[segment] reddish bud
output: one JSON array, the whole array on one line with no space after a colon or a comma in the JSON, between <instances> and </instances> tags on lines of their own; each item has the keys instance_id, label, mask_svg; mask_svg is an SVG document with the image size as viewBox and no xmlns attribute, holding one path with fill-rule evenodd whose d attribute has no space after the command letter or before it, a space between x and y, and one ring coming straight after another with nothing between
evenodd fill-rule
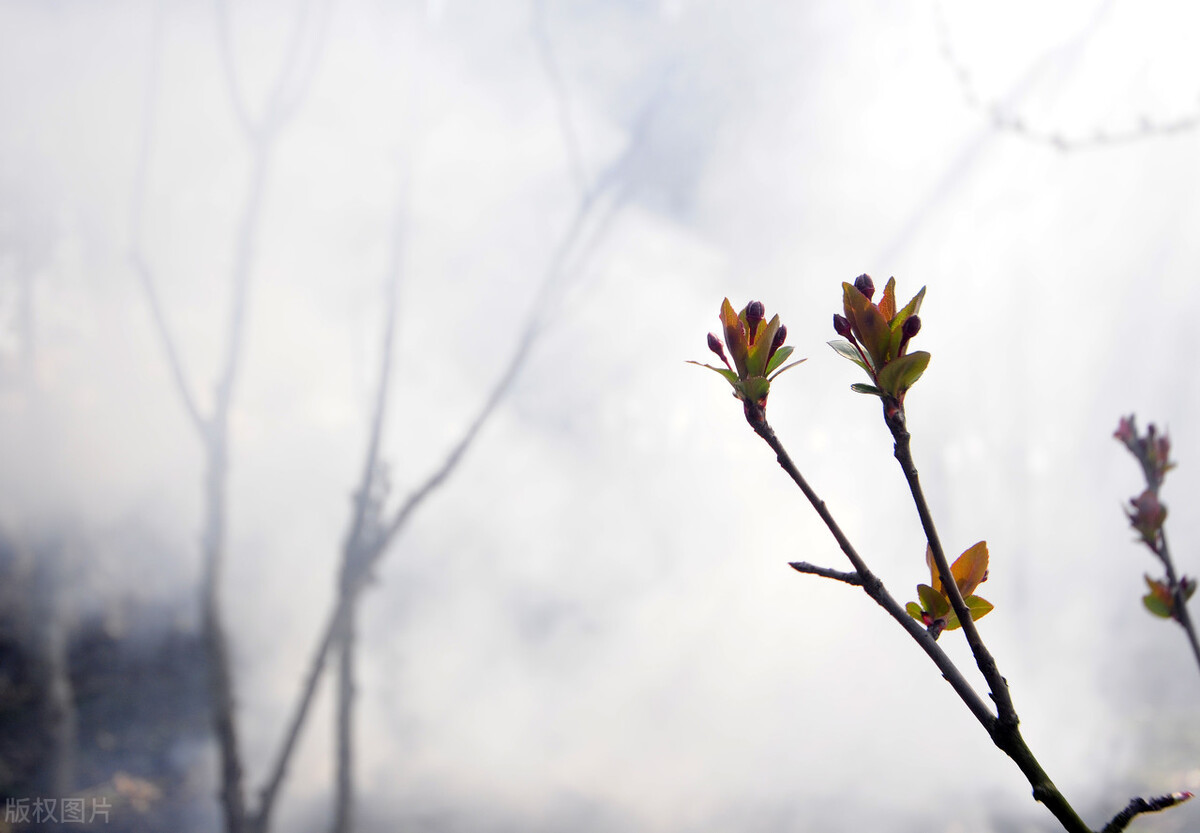
<instances>
[{"instance_id":1,"label":"reddish bud","mask_svg":"<svg viewBox=\"0 0 1200 833\"><path fill-rule=\"evenodd\" d=\"M1118 428L1114 433L1114 437L1131 448L1135 439L1136 429L1133 415L1126 417L1122 417L1119 422Z\"/></svg>"},{"instance_id":2,"label":"reddish bud","mask_svg":"<svg viewBox=\"0 0 1200 833\"><path fill-rule=\"evenodd\" d=\"M868 300L872 299L875 289L873 281L870 276L865 273L857 277L854 283L855 288L865 296Z\"/></svg>"},{"instance_id":3,"label":"reddish bud","mask_svg":"<svg viewBox=\"0 0 1200 833\"><path fill-rule=\"evenodd\" d=\"M787 331L786 326L781 325L777 329L772 341L769 351L767 361L769 363L777 351L783 344L786 339Z\"/></svg>"},{"instance_id":4,"label":"reddish bud","mask_svg":"<svg viewBox=\"0 0 1200 833\"><path fill-rule=\"evenodd\" d=\"M752 301L747 307L745 312L748 329L748 343L753 345L759 324L761 323L765 315L765 309L763 304L758 301Z\"/></svg>"},{"instance_id":5,"label":"reddish bud","mask_svg":"<svg viewBox=\"0 0 1200 833\"><path fill-rule=\"evenodd\" d=\"M720 357L723 362L732 370L721 343L717 336L713 333L709 333L707 339L709 349Z\"/></svg>"},{"instance_id":6,"label":"reddish bud","mask_svg":"<svg viewBox=\"0 0 1200 833\"><path fill-rule=\"evenodd\" d=\"M905 339L910 339L919 333L921 326L920 318L916 315L910 315L905 321L903 325L903 335Z\"/></svg>"},{"instance_id":7,"label":"reddish bud","mask_svg":"<svg viewBox=\"0 0 1200 833\"><path fill-rule=\"evenodd\" d=\"M849 339L853 342L853 336L851 326L849 320L845 317L839 314L835 314L833 318L834 327L835 331L838 335Z\"/></svg>"}]
</instances>

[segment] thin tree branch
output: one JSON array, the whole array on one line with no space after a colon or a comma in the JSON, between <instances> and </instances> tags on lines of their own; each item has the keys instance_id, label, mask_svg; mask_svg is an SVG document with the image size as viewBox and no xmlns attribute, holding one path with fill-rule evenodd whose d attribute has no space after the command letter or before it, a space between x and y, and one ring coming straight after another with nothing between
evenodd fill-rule
<instances>
[{"instance_id":1,"label":"thin tree branch","mask_svg":"<svg viewBox=\"0 0 1200 833\"><path fill-rule=\"evenodd\" d=\"M395 203L389 260L385 281L385 326L380 352L380 372L362 478L354 499L354 514L344 545L339 586L340 595L358 583L365 563L364 555L379 533L380 511L386 496L386 485L380 469L380 448L384 418L388 406L397 308L397 293L403 261L406 184L403 175ZM351 592L335 638L339 654L339 664L336 727L337 764L336 769L333 832L348 833L353 829L354 801L353 709L355 696L354 672L357 643L356 621L360 596Z\"/></svg>"},{"instance_id":2,"label":"thin tree branch","mask_svg":"<svg viewBox=\"0 0 1200 833\"><path fill-rule=\"evenodd\" d=\"M208 422L201 412L192 393L176 344L165 318L152 273L140 252L134 249L129 256L131 266L137 273L149 306L161 346L167 359L176 389L189 419L203 442L208 434Z\"/></svg>"},{"instance_id":3,"label":"thin tree branch","mask_svg":"<svg viewBox=\"0 0 1200 833\"><path fill-rule=\"evenodd\" d=\"M164 0L159 0L154 7L151 25L150 47L147 62L147 81L142 104L142 117L130 204L130 242L128 258L131 266L137 274L148 303L160 342L169 364L175 386L189 418L203 441L207 433L206 421L201 413L181 361L179 350L162 308L153 274L142 251L143 221L150 158L156 122L158 91L161 75L161 56L164 37Z\"/></svg>"},{"instance_id":4,"label":"thin tree branch","mask_svg":"<svg viewBox=\"0 0 1200 833\"><path fill-rule=\"evenodd\" d=\"M311 658L310 666L271 775L262 791L259 810L254 821L254 833L267 833L272 809L325 667L328 655L353 612L355 598L363 588L367 578L424 500L449 478L515 380L545 321L546 301L554 286L562 280L568 262L595 223L590 222L603 198L611 192L623 194L624 174L640 149L658 102L656 97L639 118L626 152L600 175L589 191L581 196L574 215L553 253L524 328L508 364L463 434L441 463L397 509L377 536L362 542L357 570L347 571L334 607ZM369 452L367 466L374 466L375 454ZM604 229L608 220L607 216L598 227ZM622 200L612 199L612 205L619 205Z\"/></svg>"},{"instance_id":5,"label":"thin tree branch","mask_svg":"<svg viewBox=\"0 0 1200 833\"><path fill-rule=\"evenodd\" d=\"M336 739L336 755L337 761L334 818L331 830L335 833L350 833L354 826L354 801L355 795L353 726L355 690L355 659L357 644L355 621L356 601L343 621L338 644L339 660Z\"/></svg>"},{"instance_id":6,"label":"thin tree branch","mask_svg":"<svg viewBox=\"0 0 1200 833\"><path fill-rule=\"evenodd\" d=\"M1194 794L1184 791L1146 799L1136 797L1102 829L1101 833L1122 833L1135 816L1146 813L1158 812L1184 802L1192 798Z\"/></svg>"},{"instance_id":7,"label":"thin tree branch","mask_svg":"<svg viewBox=\"0 0 1200 833\"><path fill-rule=\"evenodd\" d=\"M1093 833L1057 789L1021 736L1015 721L1008 725L999 721L924 627L918 624L884 587L881 580L872 573L850 543L823 502L806 482L767 422L762 407L746 400L744 407L747 421L759 436L775 451L778 461L804 494L823 521L861 578L864 591L893 617L925 651L999 748L1016 763L1032 786L1034 799L1045 805L1068 833ZM943 575L950 576L949 568L944 568Z\"/></svg>"},{"instance_id":8,"label":"thin tree branch","mask_svg":"<svg viewBox=\"0 0 1200 833\"><path fill-rule=\"evenodd\" d=\"M131 206L131 264L139 276L182 402L205 448L205 517L202 537L200 602L214 726L221 762L220 791L226 832L243 833L250 821L244 795L244 776L237 733L232 669L219 601L227 535L228 469L228 422L242 355L249 291L271 151L281 123L268 117L261 128L253 123L242 95L233 58L229 11L224 0L216 0L222 61L235 114L251 150L251 171L242 213L238 222L231 278L231 295L224 357L215 389L211 414L205 417L197 405L160 303L152 272L142 253L142 220L159 80L162 31L162 3L156 6L141 138ZM297 105L305 87L293 91L292 106ZM305 27L298 21L292 39L298 38ZM300 48L293 43L289 55ZM281 78L276 89L283 89Z\"/></svg>"},{"instance_id":9,"label":"thin tree branch","mask_svg":"<svg viewBox=\"0 0 1200 833\"><path fill-rule=\"evenodd\" d=\"M252 117L243 93L237 71L235 62L231 18L227 0L214 0L217 19L217 27L223 73L226 82L227 92L234 111L235 118L247 138L253 138L258 132L258 127Z\"/></svg>"},{"instance_id":10,"label":"thin tree branch","mask_svg":"<svg viewBox=\"0 0 1200 833\"><path fill-rule=\"evenodd\" d=\"M1187 606L1187 599L1182 582L1178 579L1169 550L1164 527L1159 530L1159 536L1160 546L1156 551L1164 565L1173 597L1173 617L1184 630L1199 668L1200 666L1200 643L1197 639L1196 631Z\"/></svg>"},{"instance_id":11,"label":"thin tree branch","mask_svg":"<svg viewBox=\"0 0 1200 833\"><path fill-rule=\"evenodd\" d=\"M1009 693L1007 683L999 671L994 659L984 644L968 608L953 577L949 563L941 544L930 510L919 481L919 477L911 452L911 437L906 428L903 408L888 412L885 403L885 420L895 439L894 452L907 481L944 590L957 617L980 670L991 689L991 694L997 705L999 721L1002 725L1016 727L1018 718Z\"/></svg>"},{"instance_id":12,"label":"thin tree branch","mask_svg":"<svg viewBox=\"0 0 1200 833\"><path fill-rule=\"evenodd\" d=\"M269 776L260 792L259 806L250 823L249 830L253 833L264 833L268 830L276 798L286 776L289 764L302 729L305 723L333 643L342 629L341 618L347 614L348 608L344 598L340 596L338 602L322 632L321 640L312 656L308 673L301 688L301 694L295 708Z\"/></svg>"},{"instance_id":13,"label":"thin tree branch","mask_svg":"<svg viewBox=\"0 0 1200 833\"><path fill-rule=\"evenodd\" d=\"M903 627L933 661L947 681L989 734L993 733L996 720L989 707L967 681L949 657L924 627L911 617L886 589L880 579L872 573L839 526L825 504L806 481L766 420L764 410L755 403L744 402L746 418L751 427L775 452L780 465L796 484L829 530L840 548L852 564L865 592Z\"/></svg>"},{"instance_id":14,"label":"thin tree branch","mask_svg":"<svg viewBox=\"0 0 1200 833\"><path fill-rule=\"evenodd\" d=\"M789 566L801 573L810 574L843 582L855 586L862 586L863 582L862 578L858 573L841 571L804 562L789 562Z\"/></svg>"},{"instance_id":15,"label":"thin tree branch","mask_svg":"<svg viewBox=\"0 0 1200 833\"><path fill-rule=\"evenodd\" d=\"M545 0L532 0L531 19L532 35L544 70L553 92L560 124L560 128L568 158L568 163L580 193L585 194L588 189L588 179L573 118L566 84L557 61L546 23Z\"/></svg>"}]
</instances>

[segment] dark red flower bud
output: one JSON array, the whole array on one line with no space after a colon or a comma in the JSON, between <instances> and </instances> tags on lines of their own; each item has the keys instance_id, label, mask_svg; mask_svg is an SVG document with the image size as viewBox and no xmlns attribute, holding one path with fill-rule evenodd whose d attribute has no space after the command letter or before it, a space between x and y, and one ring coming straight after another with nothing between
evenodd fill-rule
<instances>
[{"instance_id":1,"label":"dark red flower bud","mask_svg":"<svg viewBox=\"0 0 1200 833\"><path fill-rule=\"evenodd\" d=\"M769 363L777 351L783 344L786 339L787 331L785 326L781 325L776 331L769 350L767 361Z\"/></svg>"},{"instance_id":2,"label":"dark red flower bud","mask_svg":"<svg viewBox=\"0 0 1200 833\"><path fill-rule=\"evenodd\" d=\"M875 289L873 281L870 276L864 273L856 278L854 285L868 300L872 299Z\"/></svg>"},{"instance_id":3,"label":"dark red flower bud","mask_svg":"<svg viewBox=\"0 0 1200 833\"><path fill-rule=\"evenodd\" d=\"M835 332L842 337L847 338L853 341L852 329L849 320L845 317L839 314L835 314L833 318Z\"/></svg>"},{"instance_id":4,"label":"dark red flower bud","mask_svg":"<svg viewBox=\"0 0 1200 833\"><path fill-rule=\"evenodd\" d=\"M906 339L910 339L920 332L921 322L917 315L910 315L905 321L903 325L903 335Z\"/></svg>"},{"instance_id":5,"label":"dark red flower bud","mask_svg":"<svg viewBox=\"0 0 1200 833\"><path fill-rule=\"evenodd\" d=\"M753 301L747 306L746 313L746 320L748 327L748 343L753 346L758 327L765 315L765 309L763 304L758 301Z\"/></svg>"},{"instance_id":6,"label":"dark red flower bud","mask_svg":"<svg viewBox=\"0 0 1200 833\"><path fill-rule=\"evenodd\" d=\"M732 370L726 357L723 346L717 336L713 333L709 333L707 338L709 349L720 357L725 364Z\"/></svg>"}]
</instances>

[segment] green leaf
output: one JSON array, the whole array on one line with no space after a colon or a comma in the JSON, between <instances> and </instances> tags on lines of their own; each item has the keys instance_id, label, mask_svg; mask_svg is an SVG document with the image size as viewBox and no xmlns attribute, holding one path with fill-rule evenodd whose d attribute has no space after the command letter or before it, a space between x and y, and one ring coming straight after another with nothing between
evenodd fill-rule
<instances>
[{"instance_id":1,"label":"green leaf","mask_svg":"<svg viewBox=\"0 0 1200 833\"><path fill-rule=\"evenodd\" d=\"M749 346L747 365L747 373L751 376L765 376L771 343L780 325L779 315L775 315L766 325L760 325L753 344Z\"/></svg>"},{"instance_id":2,"label":"green leaf","mask_svg":"<svg viewBox=\"0 0 1200 833\"><path fill-rule=\"evenodd\" d=\"M993 605L980 597L976 596L971 596L963 600L968 607L972 620L976 620L983 617L993 609ZM961 627L961 623L956 614L952 612L948 615L945 629L948 631L957 629Z\"/></svg>"},{"instance_id":3,"label":"green leaf","mask_svg":"<svg viewBox=\"0 0 1200 833\"><path fill-rule=\"evenodd\" d=\"M883 395L882 391L875 387L867 384L859 383L855 383L850 386L851 390L859 393L873 395L882 397Z\"/></svg>"},{"instance_id":4,"label":"green leaf","mask_svg":"<svg viewBox=\"0 0 1200 833\"><path fill-rule=\"evenodd\" d=\"M783 372L802 363L808 359L802 358L779 369L768 378L768 381L772 381Z\"/></svg>"},{"instance_id":5,"label":"green leaf","mask_svg":"<svg viewBox=\"0 0 1200 833\"><path fill-rule=\"evenodd\" d=\"M789 356L793 353L795 347L789 346L781 346L771 358L764 371L764 374L770 376L771 373L786 361Z\"/></svg>"},{"instance_id":6,"label":"green leaf","mask_svg":"<svg viewBox=\"0 0 1200 833\"><path fill-rule=\"evenodd\" d=\"M878 309L852 284L843 283L845 312L865 351L872 367L880 367L886 359L887 348L890 341L890 330L887 323L880 314Z\"/></svg>"},{"instance_id":7,"label":"green leaf","mask_svg":"<svg viewBox=\"0 0 1200 833\"><path fill-rule=\"evenodd\" d=\"M923 287L912 300L893 317L890 323L892 330L898 330L903 327L904 321L911 315L918 314L927 288Z\"/></svg>"},{"instance_id":8,"label":"green leaf","mask_svg":"<svg viewBox=\"0 0 1200 833\"><path fill-rule=\"evenodd\" d=\"M759 376L754 376L742 380L737 386L744 394L747 399L756 403L766 398L769 392L770 384L766 378Z\"/></svg>"},{"instance_id":9,"label":"green leaf","mask_svg":"<svg viewBox=\"0 0 1200 833\"><path fill-rule=\"evenodd\" d=\"M1154 615L1163 618L1172 618L1172 610L1169 604L1154 593L1149 593L1143 597L1143 602L1148 611Z\"/></svg>"},{"instance_id":10,"label":"green leaf","mask_svg":"<svg viewBox=\"0 0 1200 833\"><path fill-rule=\"evenodd\" d=\"M736 387L738 386L738 377L734 372L726 368L720 368L710 365L690 360L687 360L688 363L707 368L722 375L728 382Z\"/></svg>"},{"instance_id":11,"label":"green leaf","mask_svg":"<svg viewBox=\"0 0 1200 833\"><path fill-rule=\"evenodd\" d=\"M895 359L883 367L878 376L880 387L894 397L898 399L918 380L927 367L931 357L929 353L924 351L918 351Z\"/></svg>"},{"instance_id":12,"label":"green leaf","mask_svg":"<svg viewBox=\"0 0 1200 833\"><path fill-rule=\"evenodd\" d=\"M970 611L972 620L978 620L992 611L995 607L991 603L979 596L971 595L964 599Z\"/></svg>"},{"instance_id":13,"label":"green leaf","mask_svg":"<svg viewBox=\"0 0 1200 833\"><path fill-rule=\"evenodd\" d=\"M945 618L951 613L948 600L941 594L928 585L918 584L917 589L919 598L924 609L936 618Z\"/></svg>"},{"instance_id":14,"label":"green leaf","mask_svg":"<svg viewBox=\"0 0 1200 833\"><path fill-rule=\"evenodd\" d=\"M891 336L891 331L886 321L875 306L868 302L866 307L856 312L857 316L856 321L858 330L864 347L871 359L874 367L878 368L884 365L890 358L888 354Z\"/></svg>"},{"instance_id":15,"label":"green leaf","mask_svg":"<svg viewBox=\"0 0 1200 833\"><path fill-rule=\"evenodd\" d=\"M870 373L868 365L863 361L854 345L847 340L843 339L836 339L828 343L838 354L850 360L864 370Z\"/></svg>"},{"instance_id":16,"label":"green leaf","mask_svg":"<svg viewBox=\"0 0 1200 833\"><path fill-rule=\"evenodd\" d=\"M905 607L906 611L915 619L923 623L923 609L917 602L908 602Z\"/></svg>"}]
</instances>

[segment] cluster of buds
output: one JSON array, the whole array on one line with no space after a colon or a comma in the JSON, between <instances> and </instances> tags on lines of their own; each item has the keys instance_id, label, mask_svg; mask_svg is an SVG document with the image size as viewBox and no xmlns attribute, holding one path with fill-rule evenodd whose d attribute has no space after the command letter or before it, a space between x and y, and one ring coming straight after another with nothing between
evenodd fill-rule
<instances>
[{"instance_id":1,"label":"cluster of buds","mask_svg":"<svg viewBox=\"0 0 1200 833\"><path fill-rule=\"evenodd\" d=\"M765 407L771 381L785 370L804 361L804 359L784 365L794 350L793 346L785 346L787 331L776 314L769 322L765 320L765 307L760 301L752 301L739 313L735 313L727 297L721 305L720 318L724 335L724 347L717 335L710 333L707 338L709 349L721 359L725 368L690 361L722 375L733 387L734 396L749 404ZM730 351L727 357L725 347Z\"/></svg>"},{"instance_id":2,"label":"cluster of buds","mask_svg":"<svg viewBox=\"0 0 1200 833\"><path fill-rule=\"evenodd\" d=\"M844 314L834 314L834 330L842 339L829 342L836 352L860 366L870 376L871 384L854 384L851 388L857 392L879 396L897 407L902 405L905 393L921 376L929 363L930 355L923 351L908 353L909 341L920 331L921 323L918 313L925 293L924 287L902 308L897 308L894 278L890 278L878 303L874 303L875 286L870 276L862 274L852 284L843 282L843 298Z\"/></svg>"},{"instance_id":3,"label":"cluster of buds","mask_svg":"<svg viewBox=\"0 0 1200 833\"><path fill-rule=\"evenodd\" d=\"M1162 532L1168 510L1158 497L1167 472L1176 466L1170 459L1170 439L1165 433L1159 433L1154 424L1150 424L1144 434L1139 434L1134 415L1120 419L1114 438L1121 442L1140 463L1146 482L1146 489L1139 495L1129 500L1126 516L1142 542L1162 561L1169 563ZM1185 602L1196 592L1196 581L1183 575L1173 587L1170 578L1166 580L1155 579L1146 574L1145 579L1149 591L1143 598L1144 605L1152 614L1164 618L1179 618L1177 600ZM1168 576L1175 575L1168 569Z\"/></svg>"},{"instance_id":4,"label":"cluster of buds","mask_svg":"<svg viewBox=\"0 0 1200 833\"><path fill-rule=\"evenodd\" d=\"M1156 493L1161 486L1167 472L1176 466L1169 458L1170 450L1170 439L1165 433L1159 434L1154 423L1149 424L1145 435L1139 437L1134 414L1120 419L1118 428L1114 433L1114 437L1124 444L1139 462L1143 469L1148 487Z\"/></svg>"},{"instance_id":5,"label":"cluster of buds","mask_svg":"<svg viewBox=\"0 0 1200 833\"><path fill-rule=\"evenodd\" d=\"M1158 551L1160 535L1167 515L1167 509L1159 500L1155 490L1148 488L1139 495L1129 501L1132 509L1126 508L1126 514L1132 527L1138 532L1143 543L1156 552Z\"/></svg>"},{"instance_id":6,"label":"cluster of buds","mask_svg":"<svg viewBox=\"0 0 1200 833\"><path fill-rule=\"evenodd\" d=\"M917 588L919 602L909 602L905 609L911 616L924 624L935 641L943 630L953 630L962 626L952 607L947 592L941 581L931 550L927 545L926 559L931 575L931 585L919 584ZM988 578L988 565L989 557L986 542L981 541L966 550L951 566L951 573L973 621L983 617L995 608L990 602L974 594L975 589Z\"/></svg>"}]
</instances>

